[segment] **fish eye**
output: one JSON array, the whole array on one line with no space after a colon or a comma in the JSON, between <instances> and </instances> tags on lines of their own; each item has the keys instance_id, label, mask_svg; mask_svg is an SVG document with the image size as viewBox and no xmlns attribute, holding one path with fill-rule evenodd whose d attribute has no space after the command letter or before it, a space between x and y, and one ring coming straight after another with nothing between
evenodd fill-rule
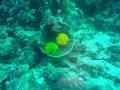
<instances>
[{"instance_id":1,"label":"fish eye","mask_svg":"<svg viewBox=\"0 0 120 90\"><path fill-rule=\"evenodd\" d=\"M66 42L69 43L69 41Z\"/></svg>"},{"instance_id":2,"label":"fish eye","mask_svg":"<svg viewBox=\"0 0 120 90\"><path fill-rule=\"evenodd\" d=\"M58 49L55 50L58 51Z\"/></svg>"}]
</instances>

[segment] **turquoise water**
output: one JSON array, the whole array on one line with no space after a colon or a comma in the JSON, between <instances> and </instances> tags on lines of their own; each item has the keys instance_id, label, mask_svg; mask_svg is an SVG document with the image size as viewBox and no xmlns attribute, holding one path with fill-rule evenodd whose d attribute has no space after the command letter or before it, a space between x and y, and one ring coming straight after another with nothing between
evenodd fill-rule
<instances>
[{"instance_id":1,"label":"turquoise water","mask_svg":"<svg viewBox=\"0 0 120 90\"><path fill-rule=\"evenodd\" d=\"M0 90L120 90L120 0L0 0Z\"/></svg>"}]
</instances>

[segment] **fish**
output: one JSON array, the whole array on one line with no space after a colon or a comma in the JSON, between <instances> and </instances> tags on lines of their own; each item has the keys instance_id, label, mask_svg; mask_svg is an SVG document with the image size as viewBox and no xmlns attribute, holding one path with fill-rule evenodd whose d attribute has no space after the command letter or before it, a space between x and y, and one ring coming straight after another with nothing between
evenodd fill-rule
<instances>
[{"instance_id":1,"label":"fish","mask_svg":"<svg viewBox=\"0 0 120 90\"><path fill-rule=\"evenodd\" d=\"M80 70L80 66L74 61L74 63L78 70Z\"/></svg>"},{"instance_id":2,"label":"fish","mask_svg":"<svg viewBox=\"0 0 120 90\"><path fill-rule=\"evenodd\" d=\"M59 45L67 45L69 42L69 38L67 34L63 33L59 33L57 37L56 38L56 43Z\"/></svg>"},{"instance_id":3,"label":"fish","mask_svg":"<svg viewBox=\"0 0 120 90\"><path fill-rule=\"evenodd\" d=\"M58 52L59 52L59 48L57 44L53 42L49 42L45 45L45 49L46 53L54 55L55 54Z\"/></svg>"}]
</instances>

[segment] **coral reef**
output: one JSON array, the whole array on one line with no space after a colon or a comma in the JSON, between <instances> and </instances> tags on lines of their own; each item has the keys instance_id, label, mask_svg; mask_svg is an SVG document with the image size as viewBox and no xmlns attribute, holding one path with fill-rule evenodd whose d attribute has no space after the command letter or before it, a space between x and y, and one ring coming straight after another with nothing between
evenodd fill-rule
<instances>
[{"instance_id":1,"label":"coral reef","mask_svg":"<svg viewBox=\"0 0 120 90\"><path fill-rule=\"evenodd\" d=\"M120 0L0 0L0 90L120 90L120 28ZM58 45L59 48L58 53L54 53L54 55L51 55L45 52L45 45L49 42L53 42ZM67 41L63 39L56 43L56 38L60 33L64 33L67 37ZM64 45L63 42L66 42Z\"/></svg>"}]
</instances>

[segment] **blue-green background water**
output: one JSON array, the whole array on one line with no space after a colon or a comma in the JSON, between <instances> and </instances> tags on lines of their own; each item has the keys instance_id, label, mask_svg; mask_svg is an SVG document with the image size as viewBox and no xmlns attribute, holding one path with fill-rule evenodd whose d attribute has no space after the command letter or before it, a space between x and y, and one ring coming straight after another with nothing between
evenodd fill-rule
<instances>
[{"instance_id":1,"label":"blue-green background water","mask_svg":"<svg viewBox=\"0 0 120 90\"><path fill-rule=\"evenodd\" d=\"M120 0L0 0L0 90L120 90Z\"/></svg>"}]
</instances>

